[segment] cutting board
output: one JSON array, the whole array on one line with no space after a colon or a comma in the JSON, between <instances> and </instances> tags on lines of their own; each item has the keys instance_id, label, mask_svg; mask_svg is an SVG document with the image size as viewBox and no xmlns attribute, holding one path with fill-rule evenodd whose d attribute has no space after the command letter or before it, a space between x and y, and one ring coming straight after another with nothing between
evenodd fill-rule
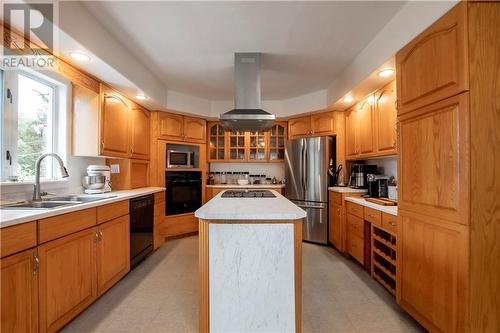
<instances>
[{"instance_id":1,"label":"cutting board","mask_svg":"<svg viewBox=\"0 0 500 333\"><path fill-rule=\"evenodd\" d=\"M386 206L397 206L397 201L385 198L365 198L366 201L381 205Z\"/></svg>"}]
</instances>

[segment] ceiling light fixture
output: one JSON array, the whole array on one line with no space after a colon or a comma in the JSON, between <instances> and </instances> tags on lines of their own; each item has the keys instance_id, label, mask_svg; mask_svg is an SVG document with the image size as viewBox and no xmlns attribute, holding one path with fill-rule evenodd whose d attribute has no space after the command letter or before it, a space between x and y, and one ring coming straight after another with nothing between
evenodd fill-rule
<instances>
[{"instance_id":1,"label":"ceiling light fixture","mask_svg":"<svg viewBox=\"0 0 500 333\"><path fill-rule=\"evenodd\" d=\"M387 77L393 75L394 71L394 70L390 68L387 68L383 69L378 72L378 76L381 77Z\"/></svg>"},{"instance_id":2,"label":"ceiling light fixture","mask_svg":"<svg viewBox=\"0 0 500 333\"><path fill-rule=\"evenodd\" d=\"M354 99L352 95L350 94L348 94L344 96L343 100L345 103L349 103L353 101Z\"/></svg>"},{"instance_id":3,"label":"ceiling light fixture","mask_svg":"<svg viewBox=\"0 0 500 333\"><path fill-rule=\"evenodd\" d=\"M139 100L146 100L147 98L146 96L142 94L138 94L137 96L136 94L136 98Z\"/></svg>"},{"instance_id":4,"label":"ceiling light fixture","mask_svg":"<svg viewBox=\"0 0 500 333\"><path fill-rule=\"evenodd\" d=\"M90 57L86 54L80 51L73 51L69 53L69 54L73 59L82 62L86 62L90 61Z\"/></svg>"}]
</instances>

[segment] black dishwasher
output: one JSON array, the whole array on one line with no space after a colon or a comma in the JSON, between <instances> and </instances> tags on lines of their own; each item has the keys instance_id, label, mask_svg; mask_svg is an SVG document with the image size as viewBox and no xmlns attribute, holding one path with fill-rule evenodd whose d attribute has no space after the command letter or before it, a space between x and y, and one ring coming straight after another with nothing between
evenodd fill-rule
<instances>
[{"instance_id":1,"label":"black dishwasher","mask_svg":"<svg viewBox=\"0 0 500 333\"><path fill-rule=\"evenodd\" d=\"M132 269L134 267L139 263L153 251L153 234L154 212L154 195L149 195L140 197L130 200L130 208L129 212L130 216L130 265Z\"/></svg>"}]
</instances>

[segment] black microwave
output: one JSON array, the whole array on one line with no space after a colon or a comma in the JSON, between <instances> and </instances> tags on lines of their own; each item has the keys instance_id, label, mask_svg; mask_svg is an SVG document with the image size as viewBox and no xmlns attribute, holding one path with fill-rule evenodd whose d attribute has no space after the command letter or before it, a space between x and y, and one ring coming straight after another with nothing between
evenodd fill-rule
<instances>
[{"instance_id":1,"label":"black microwave","mask_svg":"<svg viewBox=\"0 0 500 333\"><path fill-rule=\"evenodd\" d=\"M193 168L194 166L194 154L193 152L174 150L167 150L166 163L167 161L167 168Z\"/></svg>"}]
</instances>

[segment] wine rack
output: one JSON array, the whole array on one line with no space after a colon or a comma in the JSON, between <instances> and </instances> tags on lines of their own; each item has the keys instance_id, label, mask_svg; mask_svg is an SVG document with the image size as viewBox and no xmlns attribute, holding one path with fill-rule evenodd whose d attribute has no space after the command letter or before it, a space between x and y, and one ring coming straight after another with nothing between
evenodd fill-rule
<instances>
[{"instance_id":1,"label":"wine rack","mask_svg":"<svg viewBox=\"0 0 500 333\"><path fill-rule=\"evenodd\" d=\"M397 257L396 250L396 236L393 234L377 226L372 224L372 277L376 280L390 292L395 296L396 290L396 283L397 266L396 261Z\"/></svg>"}]
</instances>

